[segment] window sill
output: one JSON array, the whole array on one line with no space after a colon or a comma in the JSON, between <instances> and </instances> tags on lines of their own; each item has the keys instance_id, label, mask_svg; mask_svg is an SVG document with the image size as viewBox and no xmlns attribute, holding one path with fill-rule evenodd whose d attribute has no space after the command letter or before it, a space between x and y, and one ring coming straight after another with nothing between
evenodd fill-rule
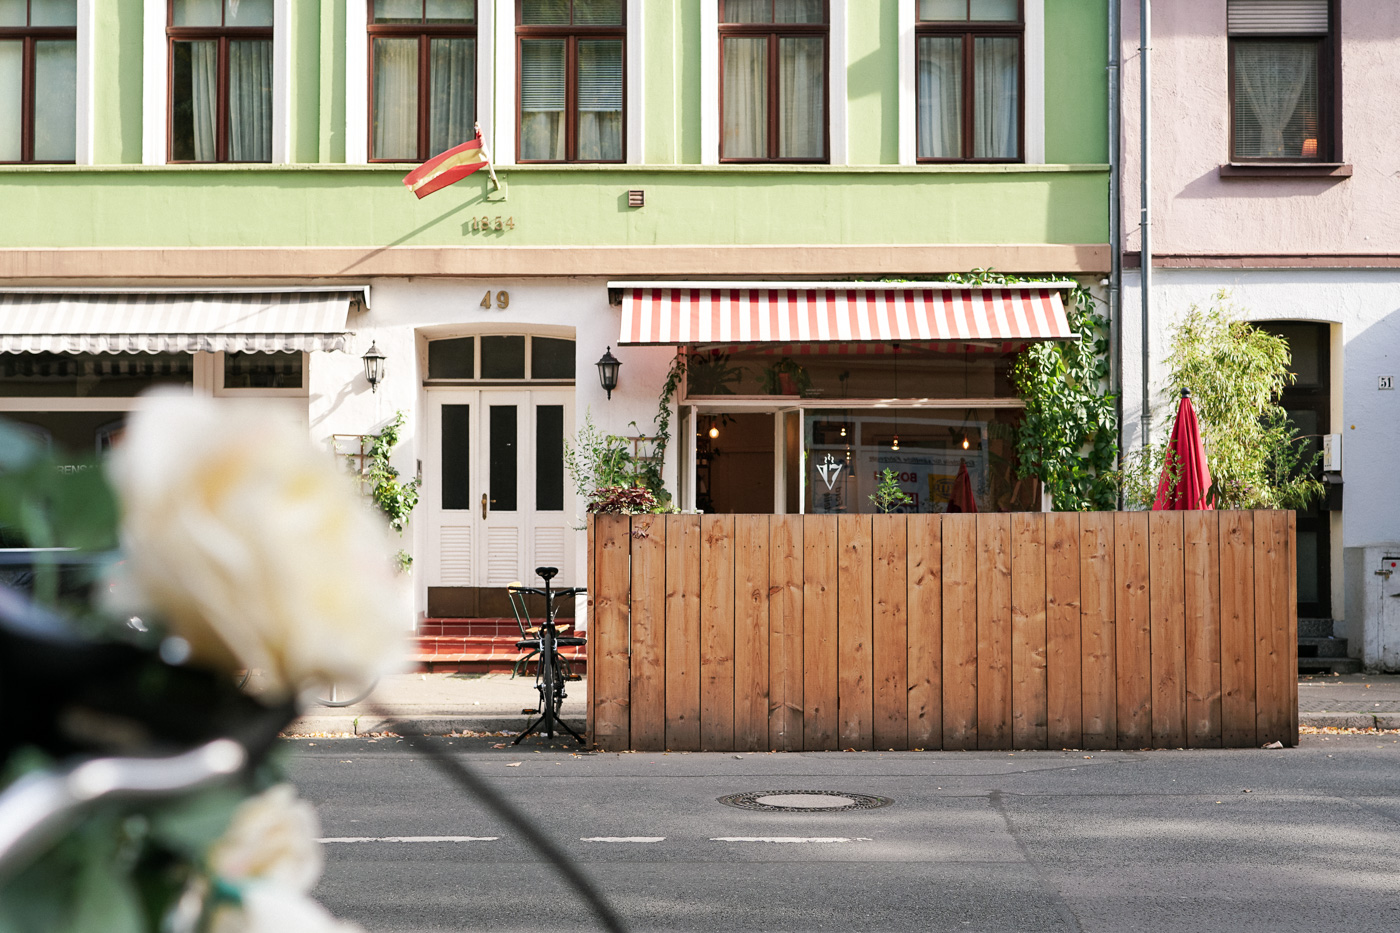
<instances>
[{"instance_id":1,"label":"window sill","mask_svg":"<svg viewBox=\"0 0 1400 933\"><path fill-rule=\"evenodd\" d=\"M1220 164L1219 173L1220 178L1341 178L1352 177L1354 167L1348 163L1239 162Z\"/></svg>"},{"instance_id":2,"label":"window sill","mask_svg":"<svg viewBox=\"0 0 1400 933\"><path fill-rule=\"evenodd\" d=\"M638 173L695 174L905 174L922 175L945 174L1107 174L1108 164L943 163L911 165L850 165L766 163L684 164L556 163L495 164L498 172ZM160 165L128 164L84 165L43 163L0 164L0 175L15 173L66 173L93 174L111 172L154 173L258 173L321 172L378 173L401 176L418 167L418 163L376 163L362 164L326 163L183 163Z\"/></svg>"}]
</instances>

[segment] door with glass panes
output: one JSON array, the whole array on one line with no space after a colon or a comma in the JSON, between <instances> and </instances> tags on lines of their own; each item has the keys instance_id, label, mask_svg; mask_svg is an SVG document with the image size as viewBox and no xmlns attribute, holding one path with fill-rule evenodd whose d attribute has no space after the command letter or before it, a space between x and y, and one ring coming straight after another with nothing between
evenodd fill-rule
<instances>
[{"instance_id":1,"label":"door with glass panes","mask_svg":"<svg viewBox=\"0 0 1400 933\"><path fill-rule=\"evenodd\" d=\"M567 573L573 561L572 490L567 487L563 465L565 426L572 423L572 391L553 388L476 389L443 387L429 390L432 447L424 473L430 527L428 587L501 588L515 581L533 582L535 566L557 566Z\"/></svg>"}]
</instances>

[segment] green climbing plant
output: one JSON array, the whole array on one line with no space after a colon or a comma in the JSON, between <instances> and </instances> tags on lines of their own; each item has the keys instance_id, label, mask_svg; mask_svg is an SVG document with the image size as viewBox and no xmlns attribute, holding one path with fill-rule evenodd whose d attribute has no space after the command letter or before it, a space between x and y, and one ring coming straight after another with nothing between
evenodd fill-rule
<instances>
[{"instance_id":1,"label":"green climbing plant","mask_svg":"<svg viewBox=\"0 0 1400 933\"><path fill-rule=\"evenodd\" d=\"M377 433L370 436L370 445L365 454L361 480L371 500L386 518L391 529L401 536L411 513L418 503L421 480L416 478L404 482L399 479L400 473L390 462L392 451L398 445L405 420L404 412L398 411L393 421L386 425ZM401 548L395 556L401 571L409 571L413 558Z\"/></svg>"},{"instance_id":2,"label":"green climbing plant","mask_svg":"<svg viewBox=\"0 0 1400 933\"><path fill-rule=\"evenodd\" d=\"M1077 340L1034 343L1019 355L1011 376L1021 399L1025 402L1025 413L1016 435L1020 476L1038 478L1051 495L1057 511L1114 510L1118 495L1115 399L1109 384L1109 324L1088 289L1078 285L1066 289L1068 322ZM1019 277L976 268L971 273L950 275L946 281L974 285L1012 285L1064 281L1047 277Z\"/></svg>"}]
</instances>

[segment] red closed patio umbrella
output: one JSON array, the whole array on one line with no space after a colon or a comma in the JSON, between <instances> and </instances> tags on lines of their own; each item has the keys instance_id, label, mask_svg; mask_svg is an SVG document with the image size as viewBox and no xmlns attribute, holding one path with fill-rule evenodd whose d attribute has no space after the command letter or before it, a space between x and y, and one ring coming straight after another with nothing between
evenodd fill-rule
<instances>
[{"instance_id":1,"label":"red closed patio umbrella","mask_svg":"<svg viewBox=\"0 0 1400 933\"><path fill-rule=\"evenodd\" d=\"M1212 482L1197 419L1188 390L1183 389L1176 418L1154 504L1152 510L1187 510L1212 509L1213 505L1207 501L1207 494ZM1175 472L1176 478L1175 484L1171 481Z\"/></svg>"},{"instance_id":2,"label":"red closed patio umbrella","mask_svg":"<svg viewBox=\"0 0 1400 933\"><path fill-rule=\"evenodd\" d=\"M978 512L966 459L960 462L959 470L955 478L952 494L947 509L948 513L974 513Z\"/></svg>"}]
</instances>

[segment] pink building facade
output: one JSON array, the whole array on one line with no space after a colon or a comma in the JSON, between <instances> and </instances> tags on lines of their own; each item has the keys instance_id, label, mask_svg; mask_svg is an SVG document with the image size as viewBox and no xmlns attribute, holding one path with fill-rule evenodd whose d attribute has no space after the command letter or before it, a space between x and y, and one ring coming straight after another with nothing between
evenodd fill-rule
<instances>
[{"instance_id":1,"label":"pink building facade","mask_svg":"<svg viewBox=\"0 0 1400 933\"><path fill-rule=\"evenodd\" d=\"M1289 338L1298 382L1283 398L1303 432L1330 439L1326 477L1333 492L1325 506L1299 514L1299 616L1331 620L1303 630L1346 638L1349 653L1371 669L1400 670L1400 607L1391 610L1392 556L1400 560L1400 388L1400 309L1400 147L1396 140L1394 63L1400 59L1400 4L1355 0L1164 0L1151 4L1148 202L1152 261L1146 327L1142 308L1140 0L1121 3L1122 225L1121 375L1125 450L1142 442L1145 406L1154 440L1171 428L1164 387L1170 327L1192 305L1210 303L1220 291L1247 315Z\"/></svg>"}]
</instances>

